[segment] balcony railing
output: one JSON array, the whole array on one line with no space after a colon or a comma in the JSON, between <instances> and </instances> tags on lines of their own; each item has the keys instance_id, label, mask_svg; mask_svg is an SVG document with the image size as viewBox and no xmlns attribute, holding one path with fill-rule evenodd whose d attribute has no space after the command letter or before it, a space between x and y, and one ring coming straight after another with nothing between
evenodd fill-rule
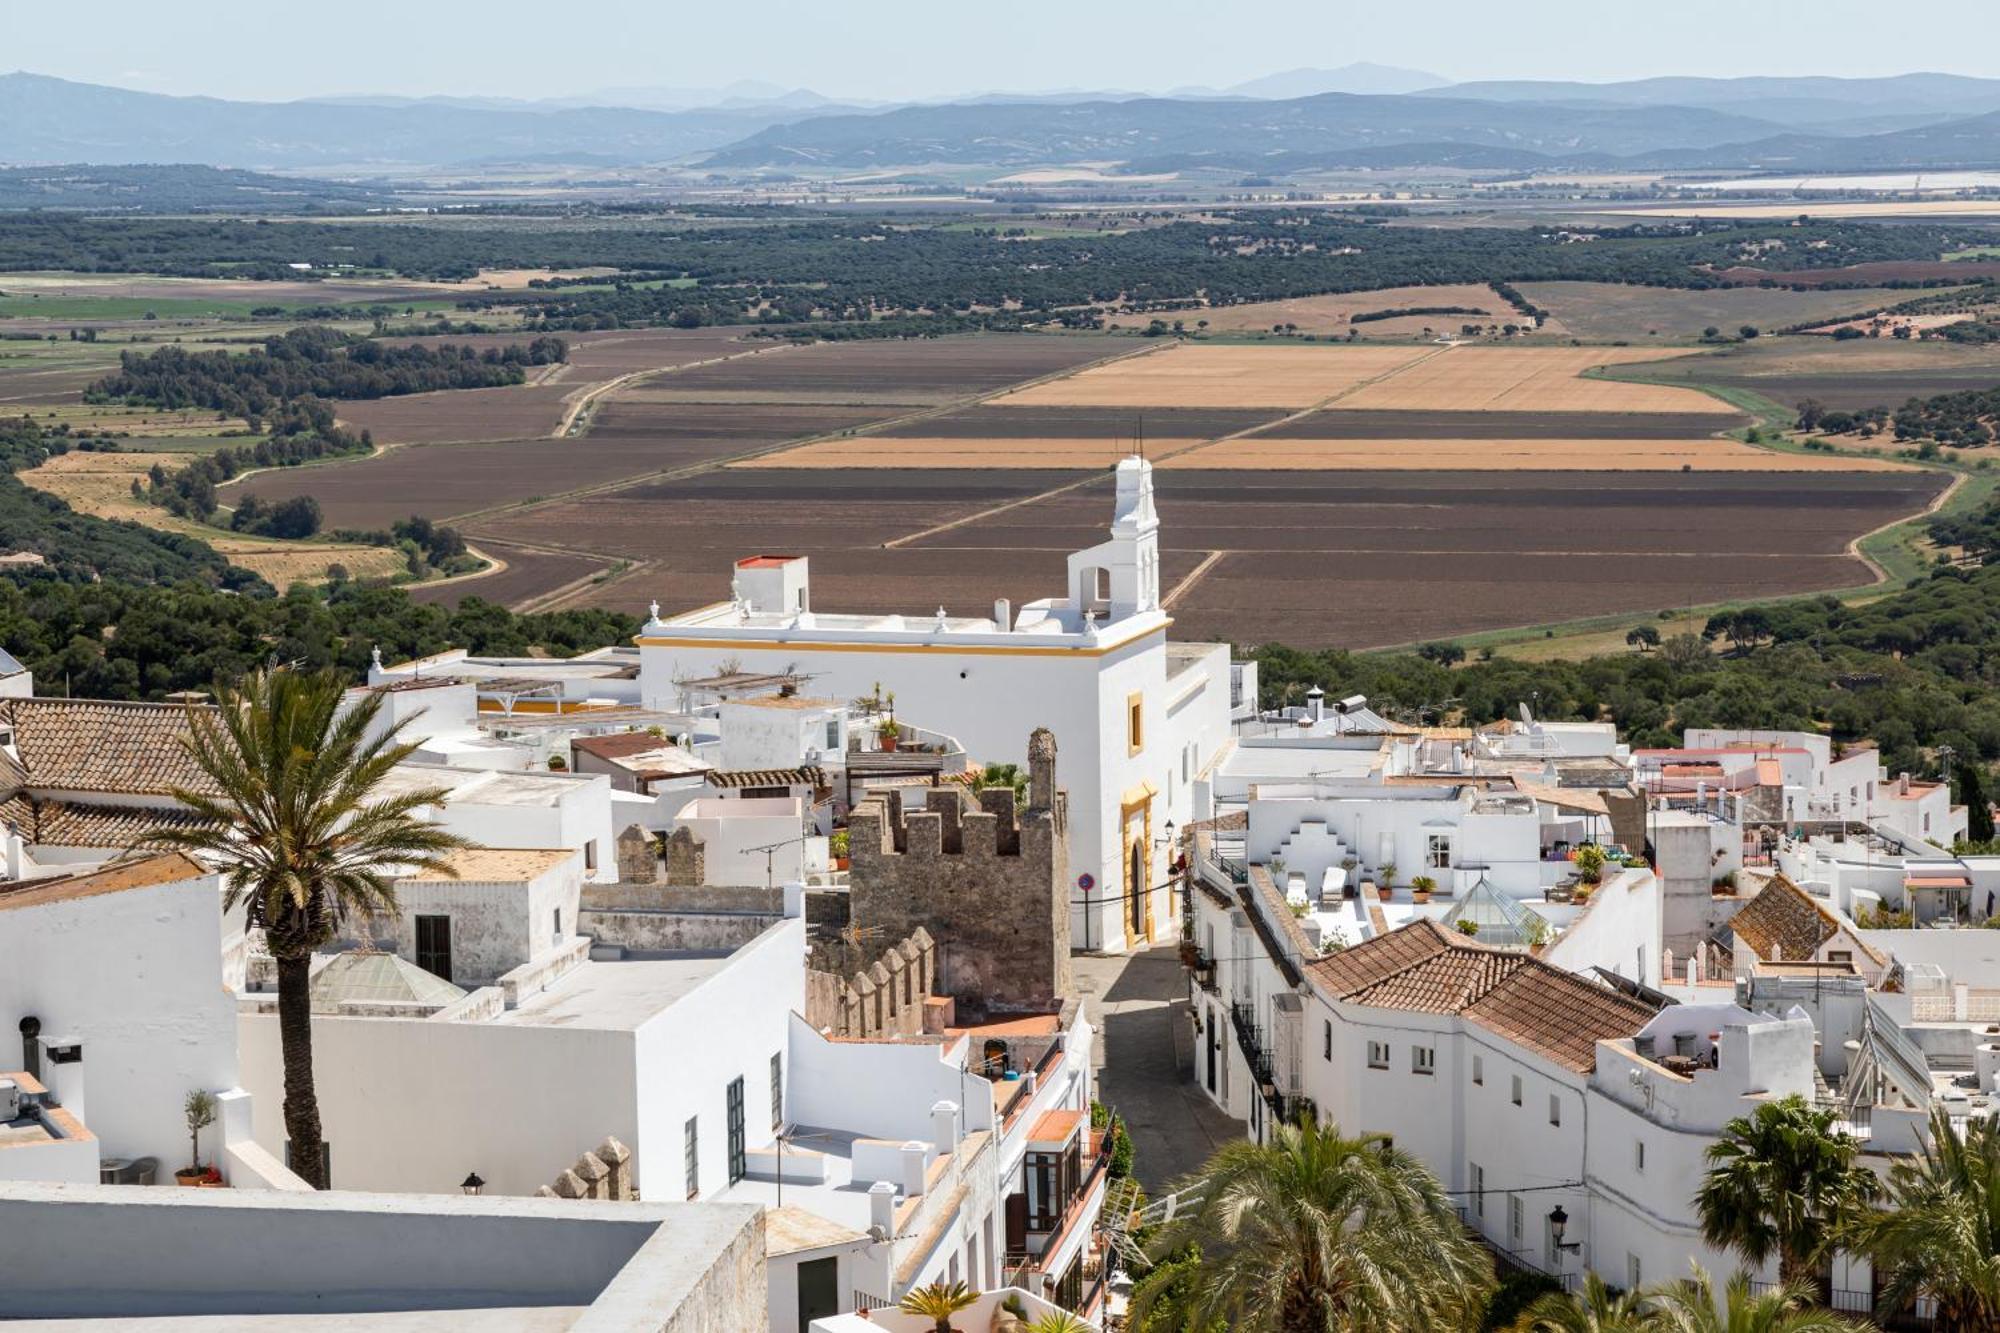
<instances>
[{"instance_id":1,"label":"balcony railing","mask_svg":"<svg viewBox=\"0 0 2000 1333\"><path fill-rule=\"evenodd\" d=\"M1256 1081L1261 1085L1271 1084L1273 1080L1273 1064L1269 1043L1262 1025L1256 1020L1254 1007L1246 1003L1235 1002L1230 1005L1232 1025L1243 1053Z\"/></svg>"},{"instance_id":2,"label":"balcony railing","mask_svg":"<svg viewBox=\"0 0 2000 1333\"><path fill-rule=\"evenodd\" d=\"M1926 1297L1916 1301L1913 1308L1894 1310L1878 1306L1875 1293L1868 1291L1822 1287L1815 1297L1816 1302L1840 1314L1865 1316L1877 1326L1892 1333L1922 1333L1935 1328L1937 1323L1935 1304ZM1750 1285L1753 1294L1761 1295L1776 1289L1777 1284L1753 1280Z\"/></svg>"}]
</instances>

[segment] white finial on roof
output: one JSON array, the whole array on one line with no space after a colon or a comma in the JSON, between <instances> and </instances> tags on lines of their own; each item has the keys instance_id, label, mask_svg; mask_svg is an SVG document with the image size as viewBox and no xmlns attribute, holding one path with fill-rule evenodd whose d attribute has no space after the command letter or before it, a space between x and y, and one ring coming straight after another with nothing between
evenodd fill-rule
<instances>
[{"instance_id":1,"label":"white finial on roof","mask_svg":"<svg viewBox=\"0 0 2000 1333\"><path fill-rule=\"evenodd\" d=\"M656 598L649 603L649 617L650 623L659 623L660 619L660 605Z\"/></svg>"},{"instance_id":2,"label":"white finial on roof","mask_svg":"<svg viewBox=\"0 0 2000 1333\"><path fill-rule=\"evenodd\" d=\"M376 670L381 670L383 667L383 663L381 651L379 644L372 646L371 657L372 667Z\"/></svg>"},{"instance_id":3,"label":"white finial on roof","mask_svg":"<svg viewBox=\"0 0 2000 1333\"><path fill-rule=\"evenodd\" d=\"M936 612L935 621L935 626L937 630L942 631L947 628L947 613L945 608L941 604Z\"/></svg>"}]
</instances>

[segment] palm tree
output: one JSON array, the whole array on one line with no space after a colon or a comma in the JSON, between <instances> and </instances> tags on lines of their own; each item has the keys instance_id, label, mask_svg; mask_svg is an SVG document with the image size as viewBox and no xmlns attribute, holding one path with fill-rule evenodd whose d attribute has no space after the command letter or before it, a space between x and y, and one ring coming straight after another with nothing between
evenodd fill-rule
<instances>
[{"instance_id":1,"label":"palm tree","mask_svg":"<svg viewBox=\"0 0 2000 1333\"><path fill-rule=\"evenodd\" d=\"M1493 1284L1492 1260L1466 1233L1437 1181L1422 1163L1377 1134L1348 1138L1303 1116L1296 1125L1279 1125L1270 1144L1235 1142L1225 1146L1182 1187L1199 1189L1199 1201L1163 1230L1152 1250L1161 1259L1196 1244L1203 1261L1171 1283L1144 1284L1134 1297L1134 1317L1150 1329L1203 1330L1219 1326L1243 1333L1332 1333L1363 1329L1453 1327L1478 1307Z\"/></svg>"},{"instance_id":2,"label":"palm tree","mask_svg":"<svg viewBox=\"0 0 2000 1333\"><path fill-rule=\"evenodd\" d=\"M1509 1333L1650 1333L1657 1326L1644 1293L1613 1291L1595 1272L1586 1274L1582 1293L1551 1292L1539 1298L1509 1326Z\"/></svg>"},{"instance_id":3,"label":"palm tree","mask_svg":"<svg viewBox=\"0 0 2000 1333\"><path fill-rule=\"evenodd\" d=\"M1962 1133L1946 1111L1933 1109L1929 1136L1917 1159L1900 1161L1891 1169L1886 1210L1860 1219L1851 1230L1850 1243L1869 1253L1883 1282L1882 1303L1898 1309L1922 1295L1937 1301L1936 1327L1946 1333L2000 1327L2000 1134L1989 1119L1968 1121Z\"/></svg>"},{"instance_id":4,"label":"palm tree","mask_svg":"<svg viewBox=\"0 0 2000 1333\"><path fill-rule=\"evenodd\" d=\"M976 1303L980 1295L961 1281L937 1282L910 1290L901 1300L898 1307L901 1312L933 1318L935 1333L954 1333L952 1316Z\"/></svg>"},{"instance_id":5,"label":"palm tree","mask_svg":"<svg viewBox=\"0 0 2000 1333\"><path fill-rule=\"evenodd\" d=\"M1856 1163L1857 1141L1835 1128L1835 1111L1815 1108L1795 1094L1760 1106L1752 1115L1732 1119L1706 1154L1709 1169L1694 1199L1708 1244L1737 1251L1749 1265L1761 1265L1775 1255L1782 1284L1815 1283L1840 1231L1876 1193L1875 1176Z\"/></svg>"},{"instance_id":6,"label":"palm tree","mask_svg":"<svg viewBox=\"0 0 2000 1333\"><path fill-rule=\"evenodd\" d=\"M1650 1289L1644 1298L1655 1322L1643 1327L1662 1333L1867 1333L1873 1326L1846 1318L1814 1305L1808 1288L1798 1284L1781 1285L1753 1295L1748 1274L1739 1271L1727 1284L1722 1302L1717 1301L1711 1277L1696 1264L1690 1279Z\"/></svg>"},{"instance_id":7,"label":"palm tree","mask_svg":"<svg viewBox=\"0 0 2000 1333\"><path fill-rule=\"evenodd\" d=\"M447 855L466 841L416 817L418 808L441 804L448 793L436 787L378 798L375 793L392 770L416 748L396 739L400 726L373 735L382 697L370 693L343 713L343 685L333 673L277 670L252 673L238 688L219 688L217 709L190 709L186 751L212 785L212 790L174 789L173 796L205 822L200 827L156 828L145 840L193 852L223 871L226 909L245 904L248 924L262 928L278 974L278 1009L285 1082L284 1117L295 1171L316 1188L326 1188L323 1140L313 1078L309 980L312 955L350 915L366 919L395 910L394 876L410 868L454 875Z\"/></svg>"}]
</instances>

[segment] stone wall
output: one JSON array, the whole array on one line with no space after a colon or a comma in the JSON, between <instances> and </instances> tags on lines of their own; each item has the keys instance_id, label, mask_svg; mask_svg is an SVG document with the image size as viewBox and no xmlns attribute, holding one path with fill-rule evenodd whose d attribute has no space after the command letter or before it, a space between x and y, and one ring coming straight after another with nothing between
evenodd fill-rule
<instances>
[{"instance_id":1,"label":"stone wall","mask_svg":"<svg viewBox=\"0 0 2000 1333\"><path fill-rule=\"evenodd\" d=\"M915 1035L924 1031L925 1002L931 997L936 977L937 949L928 932L921 926L909 936L882 948L871 948L872 940L851 935L815 942L807 977L807 1022L836 1037L866 1038Z\"/></svg>"},{"instance_id":2,"label":"stone wall","mask_svg":"<svg viewBox=\"0 0 2000 1333\"><path fill-rule=\"evenodd\" d=\"M959 787L926 789L924 808L905 812L899 788L875 793L850 812L850 926L857 931L899 941L922 929L937 943L936 992L953 998L962 1017L972 1022L989 1013L1053 1012L1072 992L1065 805L1056 787L1054 738L1045 728L1029 738L1029 807L1018 812L1013 790L993 787L979 793L976 810Z\"/></svg>"}]
</instances>

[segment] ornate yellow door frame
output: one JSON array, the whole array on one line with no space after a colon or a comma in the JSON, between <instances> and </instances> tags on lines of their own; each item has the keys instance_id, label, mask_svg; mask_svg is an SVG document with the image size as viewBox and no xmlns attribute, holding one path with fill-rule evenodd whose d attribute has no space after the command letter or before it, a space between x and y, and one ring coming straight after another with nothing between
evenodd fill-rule
<instances>
[{"instance_id":1,"label":"ornate yellow door frame","mask_svg":"<svg viewBox=\"0 0 2000 1333\"><path fill-rule=\"evenodd\" d=\"M1152 853L1152 804L1157 790L1149 780L1123 793L1121 798L1122 874L1127 907L1123 922L1128 932L1135 926L1141 926L1143 940L1130 940L1131 945L1153 942L1155 926L1151 895L1153 890Z\"/></svg>"}]
</instances>

